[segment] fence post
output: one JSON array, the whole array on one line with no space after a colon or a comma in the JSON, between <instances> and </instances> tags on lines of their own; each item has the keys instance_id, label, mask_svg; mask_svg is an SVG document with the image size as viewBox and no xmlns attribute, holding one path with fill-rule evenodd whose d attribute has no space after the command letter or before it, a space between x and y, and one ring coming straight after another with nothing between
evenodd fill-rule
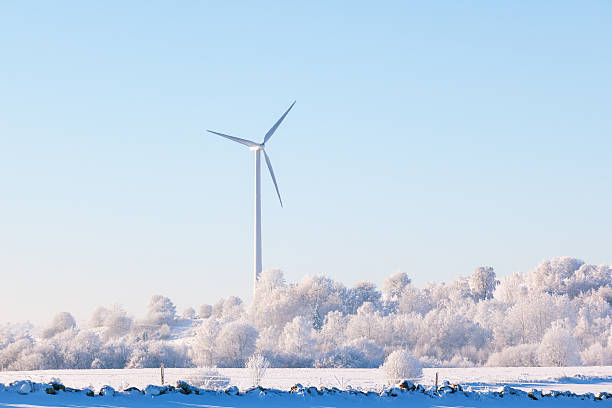
<instances>
[{"instance_id":1,"label":"fence post","mask_svg":"<svg viewBox=\"0 0 612 408\"><path fill-rule=\"evenodd\" d=\"M162 362L160 365L161 382L162 387L164 384L164 366Z\"/></svg>"},{"instance_id":2,"label":"fence post","mask_svg":"<svg viewBox=\"0 0 612 408\"><path fill-rule=\"evenodd\" d=\"M435 387L437 390L438 386L438 372L436 372L435 377Z\"/></svg>"}]
</instances>

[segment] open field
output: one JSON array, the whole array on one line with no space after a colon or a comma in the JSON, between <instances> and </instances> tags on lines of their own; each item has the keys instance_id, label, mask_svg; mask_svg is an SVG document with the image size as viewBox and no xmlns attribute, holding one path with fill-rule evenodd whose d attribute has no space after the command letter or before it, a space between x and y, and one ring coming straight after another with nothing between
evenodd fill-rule
<instances>
[{"instance_id":1,"label":"open field","mask_svg":"<svg viewBox=\"0 0 612 408\"><path fill-rule=\"evenodd\" d=\"M612 366L600 366L598 367L512 367L444 368L426 368L423 375L417 382L426 386L433 385L436 371L439 375L439 382L447 380L454 384L460 384L465 388L470 387L474 390L494 389L503 385L529 391L535 388L543 391L556 390L563 391L568 390L576 393L597 392L612 392ZM0 372L0 383L7 384L15 380L27 379L37 382L48 382L51 378L59 379L64 385L77 388L91 387L97 390L104 385L109 385L118 390L133 386L141 389L150 384L160 384L160 369L118 369L116 370L49 370L14 372ZM304 386L348 388L379 392L387 384L379 369L314 369L310 368L286 369L273 368L268 370L262 383L264 387L285 390L298 383ZM230 385L234 385L243 390L252 386L248 370L241 368L220 368L218 373L230 379ZM174 384L178 380L187 380L198 376L200 369L188 368L165 368L165 383Z\"/></svg>"},{"instance_id":2,"label":"open field","mask_svg":"<svg viewBox=\"0 0 612 408\"><path fill-rule=\"evenodd\" d=\"M0 384L0 407L13 408L139 408L174 407L178 408L273 407L383 407L396 406L427 407L522 407L528 405L540 407L612 406L612 395L601 391L611 389L610 367L584 367L580 368L508 368L438 369L440 378L459 382L463 387L444 386L434 390L433 386L417 387L408 384L403 389L384 387L384 381L376 369L271 369L265 383L266 389L247 389L249 381L246 369L223 369L221 374L230 377L231 383L244 387L239 393L236 386L217 391L196 389L184 384L178 389L146 384L159 382L158 369L108 370L60 370L29 372L2 372L2 381L9 382L18 378L29 378L31 381L20 381L8 386ZM197 369L168 369L166 373L167 383L197 375ZM298 382L306 386L320 385L345 389L316 389L303 387L287 391L287 386ZM52 378L78 390L39 383ZM567 390L575 392L522 392L533 388ZM423 384L437 370L428 369L422 379ZM365 393L351 390L349 386L374 391ZM145 392L130 390L119 392L130 386L136 386ZM102 388L102 384L110 384L116 389ZM502 382L512 387L500 387Z\"/></svg>"}]
</instances>

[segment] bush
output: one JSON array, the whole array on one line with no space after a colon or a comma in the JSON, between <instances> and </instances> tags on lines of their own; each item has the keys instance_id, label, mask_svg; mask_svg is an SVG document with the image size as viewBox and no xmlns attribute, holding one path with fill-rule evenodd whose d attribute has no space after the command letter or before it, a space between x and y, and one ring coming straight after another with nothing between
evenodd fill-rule
<instances>
[{"instance_id":1,"label":"bush","mask_svg":"<svg viewBox=\"0 0 612 408\"><path fill-rule=\"evenodd\" d=\"M252 379L252 385L255 387L259 386L266 372L270 365L269 361L261 354L257 353L249 357L245 365L246 369L247 368Z\"/></svg>"},{"instance_id":2,"label":"bush","mask_svg":"<svg viewBox=\"0 0 612 408\"><path fill-rule=\"evenodd\" d=\"M396 383L404 380L417 379L422 375L422 366L418 359L417 359L409 352L405 350L396 350L389 355L382 366L380 367L383 371L385 376L389 383Z\"/></svg>"}]
</instances>

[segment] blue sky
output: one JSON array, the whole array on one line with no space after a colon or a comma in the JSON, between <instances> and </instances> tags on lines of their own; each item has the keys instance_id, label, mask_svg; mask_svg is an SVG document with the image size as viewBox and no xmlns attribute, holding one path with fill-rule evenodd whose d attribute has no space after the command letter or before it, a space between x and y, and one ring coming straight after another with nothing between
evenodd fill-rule
<instances>
[{"instance_id":1,"label":"blue sky","mask_svg":"<svg viewBox=\"0 0 612 408\"><path fill-rule=\"evenodd\" d=\"M38 2L7 1L0 3L0 268L3 277L2 320L44 321L63 309L86 319L96 306L118 302L137 315L142 313L151 294L169 295L179 308L213 302L221 296L239 295L248 301L252 288L253 155L244 147L203 132L207 128L258 141L295 98L297 103L268 146L286 208L280 209L267 173L263 183L263 265L282 269L291 282L310 274L324 274L350 285L359 280L381 281L396 270L406 271L416 284L451 280L481 265L493 265L499 276L529 270L546 257L572 255L593 263L611 263L612 143L612 4L606 1L574 2L333 2L77 2Z\"/></svg>"}]
</instances>

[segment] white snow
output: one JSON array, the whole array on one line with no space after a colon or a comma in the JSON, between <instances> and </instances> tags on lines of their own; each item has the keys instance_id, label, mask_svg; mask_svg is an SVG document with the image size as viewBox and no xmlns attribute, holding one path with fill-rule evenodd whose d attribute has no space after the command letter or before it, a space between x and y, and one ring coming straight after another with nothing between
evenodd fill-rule
<instances>
[{"instance_id":1,"label":"white snow","mask_svg":"<svg viewBox=\"0 0 612 408\"><path fill-rule=\"evenodd\" d=\"M490 390L505 385L526 391L536 388L545 391L554 390L563 391L567 390L577 393L585 393L612 392L612 367L608 366L595 367L511 367L445 368L424 368L422 377L417 382L425 386L433 385L436 371L439 376L439 385L444 381L478 390ZM105 385L109 385L118 390L133 387L143 388L150 384L160 385L160 369L102 369L98 370L52 370L0 372L0 383L8 384L14 381L26 379L36 382L48 382L53 378L67 386L77 388L89 387L98 390ZM286 390L298 383L304 386L346 388L350 386L355 389L379 392L387 386L382 372L377 369L324 369L302 368L291 369L269 368L262 382L262 387ZM230 385L234 385L243 391L251 387L252 377L246 368L218 368L219 373L230 378ZM179 380L185 380L198 375L202 370L194 368L165 368L165 384L174 384Z\"/></svg>"},{"instance_id":2,"label":"white snow","mask_svg":"<svg viewBox=\"0 0 612 408\"><path fill-rule=\"evenodd\" d=\"M498 407L515 407L529 405L540 407L571 407L597 404L612 407L612 395L578 395L567 393L553 393L546 395L537 392L529 394L507 387L502 387L494 391L473 391L445 386L437 390L419 388L409 385L410 390L390 388L380 393L368 393L330 389L321 390L305 388L294 389L290 392L271 389L253 389L239 393L236 387L223 391L195 390L187 386L181 390L151 385L146 388L144 393L137 390L118 392L108 386L95 393L84 390L55 390L50 385L21 382L7 387L0 384L0 407L25 408L66 408L71 407L116 408L166 407L189 408L193 407L208 408L251 407L332 407L365 406L369 407L390 406L435 407Z\"/></svg>"}]
</instances>

